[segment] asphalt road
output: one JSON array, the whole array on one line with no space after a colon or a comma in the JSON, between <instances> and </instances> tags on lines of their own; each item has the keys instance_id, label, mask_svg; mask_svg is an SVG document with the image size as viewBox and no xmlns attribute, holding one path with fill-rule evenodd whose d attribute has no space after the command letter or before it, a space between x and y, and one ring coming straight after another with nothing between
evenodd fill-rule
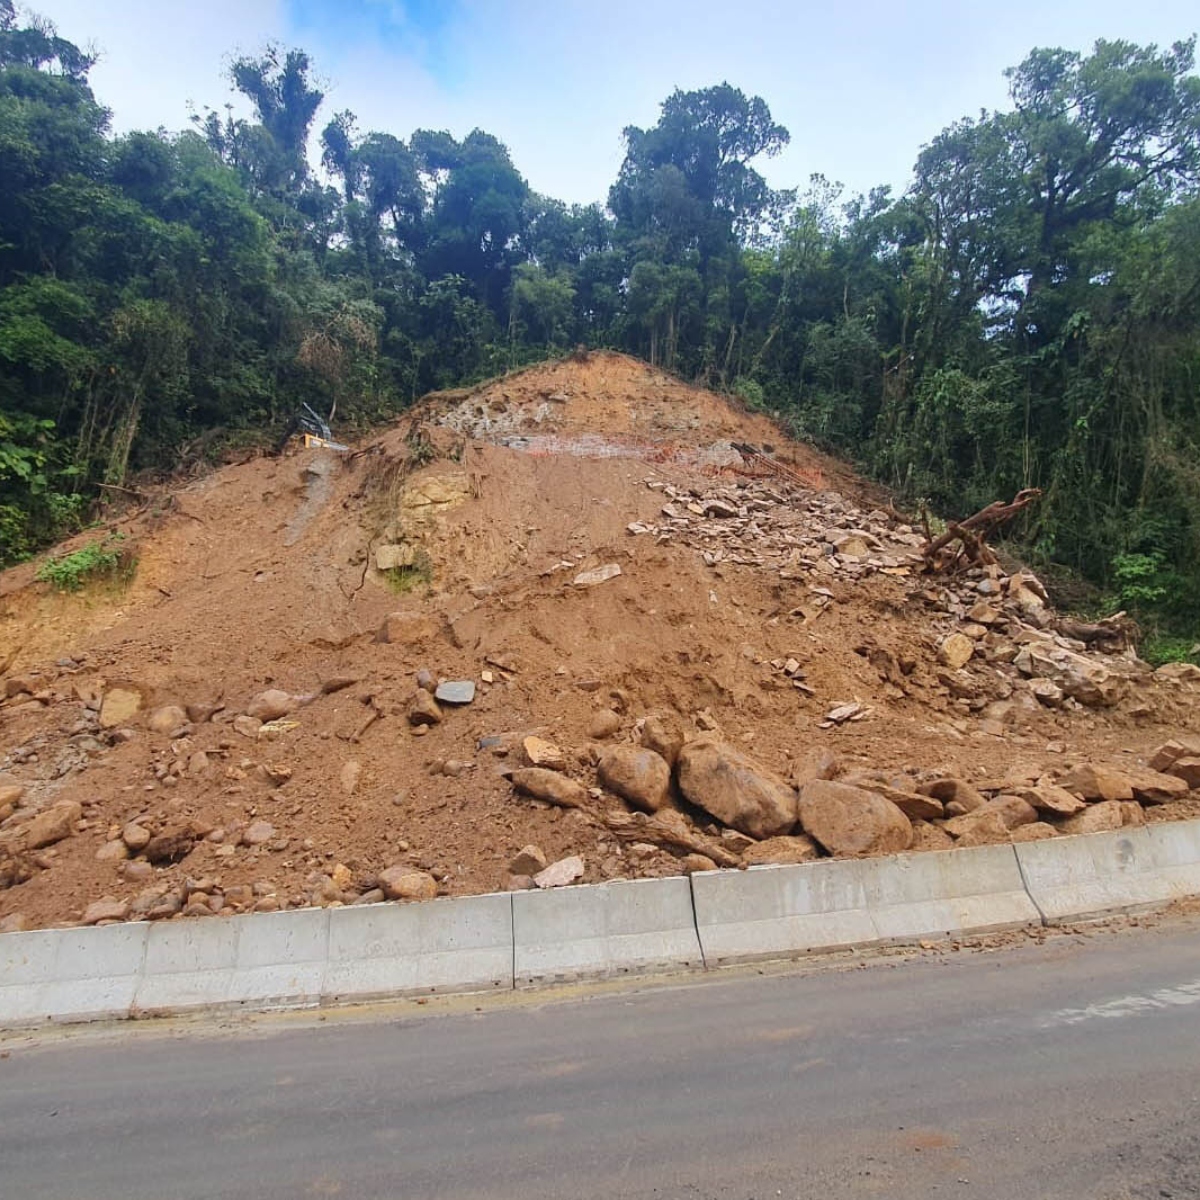
<instances>
[{"instance_id":1,"label":"asphalt road","mask_svg":"<svg viewBox=\"0 0 1200 1200\"><path fill-rule=\"evenodd\" d=\"M336 1197L346 1200L420 1200L425 1197L551 1198L921 1198L951 1196L977 1200L1158 1200L1200 1196L1200 923L1193 919L1149 929L1067 938L990 953L952 953L793 974L747 974L549 1002L545 998L430 1014L412 1007L321 1022L274 1018L226 1029L184 1027L169 1034L134 1026L114 1036L9 1040L0 1063L0 1198L152 1200Z\"/></svg>"}]
</instances>

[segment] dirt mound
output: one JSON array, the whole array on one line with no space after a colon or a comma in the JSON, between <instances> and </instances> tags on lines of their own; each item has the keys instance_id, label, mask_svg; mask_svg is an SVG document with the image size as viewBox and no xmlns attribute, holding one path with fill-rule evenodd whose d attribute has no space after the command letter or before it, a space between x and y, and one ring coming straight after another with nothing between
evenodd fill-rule
<instances>
[{"instance_id":1,"label":"dirt mound","mask_svg":"<svg viewBox=\"0 0 1200 1200\"><path fill-rule=\"evenodd\" d=\"M539 882L655 875L836 851L803 823L805 783L829 778L873 798L844 819L857 830L873 813L893 831L913 827L913 849L1058 834L1065 822L1157 819L1196 811L1200 750L1185 739L1196 724L1197 671L1151 670L1116 643L1086 643L1056 618L1033 575L979 570L953 580L921 573L921 538L844 466L784 438L769 421L618 354L595 353L422 402L387 432L343 455L312 449L226 468L176 491L119 524L140 560L129 586L64 596L34 582L30 565L0 576L0 664L10 657L0 712L0 915L10 927L478 892ZM718 746L715 769L756 771L770 781L772 839L760 815L740 830L742 802L705 809L682 795L670 770L682 745L702 735ZM1107 764L1131 789L1087 797L1069 787L1080 764ZM1149 768L1155 746L1176 745Z\"/></svg>"}]
</instances>

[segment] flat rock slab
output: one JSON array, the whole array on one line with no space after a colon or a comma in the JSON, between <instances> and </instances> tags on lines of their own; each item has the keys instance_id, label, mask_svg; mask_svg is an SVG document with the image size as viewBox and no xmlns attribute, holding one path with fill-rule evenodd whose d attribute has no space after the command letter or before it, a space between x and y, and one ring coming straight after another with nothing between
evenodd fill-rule
<instances>
[{"instance_id":1,"label":"flat rock slab","mask_svg":"<svg viewBox=\"0 0 1200 1200\"><path fill-rule=\"evenodd\" d=\"M463 705L471 703L475 699L476 687L475 681L468 680L464 681L446 681L439 684L435 693L435 699L440 702L455 705Z\"/></svg>"},{"instance_id":2,"label":"flat rock slab","mask_svg":"<svg viewBox=\"0 0 1200 1200\"><path fill-rule=\"evenodd\" d=\"M620 567L617 563L610 563L592 570L585 571L576 576L573 581L575 587L592 587L623 574Z\"/></svg>"}]
</instances>

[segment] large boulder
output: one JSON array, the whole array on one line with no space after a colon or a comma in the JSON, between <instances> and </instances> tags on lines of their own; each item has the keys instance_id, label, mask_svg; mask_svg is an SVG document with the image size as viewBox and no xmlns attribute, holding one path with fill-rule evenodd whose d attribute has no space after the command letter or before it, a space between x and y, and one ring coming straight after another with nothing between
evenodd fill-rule
<instances>
[{"instance_id":1,"label":"large boulder","mask_svg":"<svg viewBox=\"0 0 1200 1200\"><path fill-rule=\"evenodd\" d=\"M909 820L895 804L875 792L833 781L814 780L805 784L800 793L798 808L800 823L804 831L832 854L846 856L891 853L907 850L913 842L913 828Z\"/></svg>"},{"instance_id":2,"label":"large boulder","mask_svg":"<svg viewBox=\"0 0 1200 1200\"><path fill-rule=\"evenodd\" d=\"M677 765L679 786L685 798L727 825L759 840L791 832L797 821L796 794L786 781L715 738L701 737L680 749Z\"/></svg>"},{"instance_id":3,"label":"large boulder","mask_svg":"<svg viewBox=\"0 0 1200 1200\"><path fill-rule=\"evenodd\" d=\"M669 765L661 756L652 750L641 747L622 745L606 750L598 762L598 776L602 785L637 807L648 812L656 812L667 804L669 797L671 773Z\"/></svg>"},{"instance_id":4,"label":"large boulder","mask_svg":"<svg viewBox=\"0 0 1200 1200\"><path fill-rule=\"evenodd\" d=\"M1133 788L1127 776L1111 767L1093 764L1083 764L1072 769L1059 779L1059 785L1089 801L1128 801L1133 799Z\"/></svg>"}]
</instances>

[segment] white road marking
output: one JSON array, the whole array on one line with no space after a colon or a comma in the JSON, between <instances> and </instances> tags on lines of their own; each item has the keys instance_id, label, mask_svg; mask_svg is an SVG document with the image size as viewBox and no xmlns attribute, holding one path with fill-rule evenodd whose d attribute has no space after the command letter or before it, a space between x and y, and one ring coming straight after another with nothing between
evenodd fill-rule
<instances>
[{"instance_id":1,"label":"white road marking","mask_svg":"<svg viewBox=\"0 0 1200 1200\"><path fill-rule=\"evenodd\" d=\"M1095 1019L1115 1019L1135 1016L1162 1009L1200 1004L1200 979L1173 987L1163 988L1147 994L1131 995L1081 1008L1063 1009L1050 1013L1040 1023L1043 1028L1058 1025L1072 1025Z\"/></svg>"}]
</instances>

